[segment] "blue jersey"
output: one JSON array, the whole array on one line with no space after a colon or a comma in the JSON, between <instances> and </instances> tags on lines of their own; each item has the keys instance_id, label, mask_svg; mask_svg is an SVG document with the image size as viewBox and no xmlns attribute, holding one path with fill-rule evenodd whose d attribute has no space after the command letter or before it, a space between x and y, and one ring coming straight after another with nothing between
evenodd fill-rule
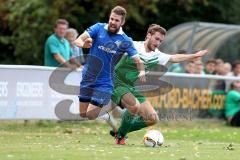
<instances>
[{"instance_id":1,"label":"blue jersey","mask_svg":"<svg viewBox=\"0 0 240 160\"><path fill-rule=\"evenodd\" d=\"M136 56L138 52L137 51L133 46L133 44L132 39L125 34L121 29L116 33L114 34L107 31L108 24L102 23L96 23L96 24L90 27L86 30L91 38L93 39L93 43L85 65L84 64L83 74L83 78L81 84L83 85L87 83L91 83L93 87L94 86L102 85L103 86L108 86L113 87L113 76L114 68L117 63L120 59L123 54L126 53L131 57Z\"/></svg>"}]
</instances>

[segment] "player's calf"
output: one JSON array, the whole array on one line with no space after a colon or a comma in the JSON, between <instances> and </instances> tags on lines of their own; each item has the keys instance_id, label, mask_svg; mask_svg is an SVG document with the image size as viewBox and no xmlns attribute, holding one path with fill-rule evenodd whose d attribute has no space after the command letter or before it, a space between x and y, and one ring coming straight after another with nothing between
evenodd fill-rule
<instances>
[{"instance_id":1,"label":"player's calf","mask_svg":"<svg viewBox=\"0 0 240 160\"><path fill-rule=\"evenodd\" d=\"M137 114L139 110L139 106L137 105L133 105L135 106L130 106L126 107L131 114L133 115L137 115Z\"/></svg>"},{"instance_id":2,"label":"player's calf","mask_svg":"<svg viewBox=\"0 0 240 160\"><path fill-rule=\"evenodd\" d=\"M86 113L80 113L80 115L82 118L86 118L87 117Z\"/></svg>"},{"instance_id":3,"label":"player's calf","mask_svg":"<svg viewBox=\"0 0 240 160\"><path fill-rule=\"evenodd\" d=\"M144 120L147 125L149 126L157 124L159 122L159 118L156 112L151 114L150 114L145 117L143 117Z\"/></svg>"},{"instance_id":4,"label":"player's calf","mask_svg":"<svg viewBox=\"0 0 240 160\"><path fill-rule=\"evenodd\" d=\"M129 112L133 115L137 115L139 111L140 107L140 103L139 102L131 93L126 93L128 94L123 95L121 99L121 106L123 106L123 107L128 109Z\"/></svg>"},{"instance_id":5,"label":"player's calf","mask_svg":"<svg viewBox=\"0 0 240 160\"><path fill-rule=\"evenodd\" d=\"M86 113L86 117L90 120L94 120L98 117L101 110L101 107L96 106L92 104L89 104L88 109Z\"/></svg>"}]
</instances>

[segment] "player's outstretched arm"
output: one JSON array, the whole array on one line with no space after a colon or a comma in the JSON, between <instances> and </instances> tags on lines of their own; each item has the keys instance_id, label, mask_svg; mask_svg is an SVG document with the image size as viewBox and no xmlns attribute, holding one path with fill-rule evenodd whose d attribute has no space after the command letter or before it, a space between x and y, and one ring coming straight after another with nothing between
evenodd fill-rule
<instances>
[{"instance_id":1,"label":"player's outstretched arm","mask_svg":"<svg viewBox=\"0 0 240 160\"><path fill-rule=\"evenodd\" d=\"M170 59L169 61L175 63L181 62L184 61L188 61L197 60L202 57L206 55L208 52L208 50L201 50L193 54L173 54Z\"/></svg>"},{"instance_id":2,"label":"player's outstretched arm","mask_svg":"<svg viewBox=\"0 0 240 160\"><path fill-rule=\"evenodd\" d=\"M74 42L75 45L81 48L90 48L92 45L92 38L89 36L88 31L87 33L86 31L82 33Z\"/></svg>"}]
</instances>

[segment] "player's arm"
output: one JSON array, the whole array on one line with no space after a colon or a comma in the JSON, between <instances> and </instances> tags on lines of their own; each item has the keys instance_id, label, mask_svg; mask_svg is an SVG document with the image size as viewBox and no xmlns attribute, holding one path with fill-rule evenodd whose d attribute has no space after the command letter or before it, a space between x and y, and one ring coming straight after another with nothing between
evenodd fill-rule
<instances>
[{"instance_id":1,"label":"player's arm","mask_svg":"<svg viewBox=\"0 0 240 160\"><path fill-rule=\"evenodd\" d=\"M92 45L92 40L88 32L86 31L82 33L74 42L75 45L81 48L90 48Z\"/></svg>"},{"instance_id":2,"label":"player's arm","mask_svg":"<svg viewBox=\"0 0 240 160\"><path fill-rule=\"evenodd\" d=\"M133 56L132 58L133 60L136 64L136 66L139 72L139 75L138 76L141 82L146 82L146 78L145 73L146 75L145 71L145 67L139 56Z\"/></svg>"},{"instance_id":3,"label":"player's arm","mask_svg":"<svg viewBox=\"0 0 240 160\"><path fill-rule=\"evenodd\" d=\"M129 42L130 46L128 47L126 51L127 51L128 55L131 56L131 57L135 63L138 71L139 73L139 75L138 76L141 82L146 82L145 69L144 63L142 62L139 56L138 52L134 46L133 43L132 39L130 37Z\"/></svg>"},{"instance_id":4,"label":"player's arm","mask_svg":"<svg viewBox=\"0 0 240 160\"><path fill-rule=\"evenodd\" d=\"M199 51L193 54L175 54L171 55L170 60L168 61L175 63L181 62L184 61L188 61L197 60L208 53L208 50L203 50Z\"/></svg>"},{"instance_id":5,"label":"player's arm","mask_svg":"<svg viewBox=\"0 0 240 160\"><path fill-rule=\"evenodd\" d=\"M74 44L81 48L89 48L91 47L93 42L91 42L95 39L99 32L101 27L104 24L98 23L95 24L86 29L87 30L83 32L74 42Z\"/></svg>"}]
</instances>

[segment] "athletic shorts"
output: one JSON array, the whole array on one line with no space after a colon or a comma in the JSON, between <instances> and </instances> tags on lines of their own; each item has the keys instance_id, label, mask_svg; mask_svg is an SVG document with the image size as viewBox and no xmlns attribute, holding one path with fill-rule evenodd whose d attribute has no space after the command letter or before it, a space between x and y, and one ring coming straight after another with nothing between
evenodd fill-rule
<instances>
[{"instance_id":1,"label":"athletic shorts","mask_svg":"<svg viewBox=\"0 0 240 160\"><path fill-rule=\"evenodd\" d=\"M113 87L109 85L102 84L91 84L81 83L80 88L79 101L82 102L90 103L96 106L103 107L103 106L108 104L110 100L112 95Z\"/></svg>"},{"instance_id":2,"label":"athletic shorts","mask_svg":"<svg viewBox=\"0 0 240 160\"><path fill-rule=\"evenodd\" d=\"M140 103L142 103L146 101L146 97L140 94L140 92L136 90L134 86L121 81L122 80L116 79L114 83L114 87L112 95L112 101L116 104L122 107L123 107L125 106L121 106L121 100L122 96L126 94L126 93L130 93L134 95Z\"/></svg>"}]
</instances>

